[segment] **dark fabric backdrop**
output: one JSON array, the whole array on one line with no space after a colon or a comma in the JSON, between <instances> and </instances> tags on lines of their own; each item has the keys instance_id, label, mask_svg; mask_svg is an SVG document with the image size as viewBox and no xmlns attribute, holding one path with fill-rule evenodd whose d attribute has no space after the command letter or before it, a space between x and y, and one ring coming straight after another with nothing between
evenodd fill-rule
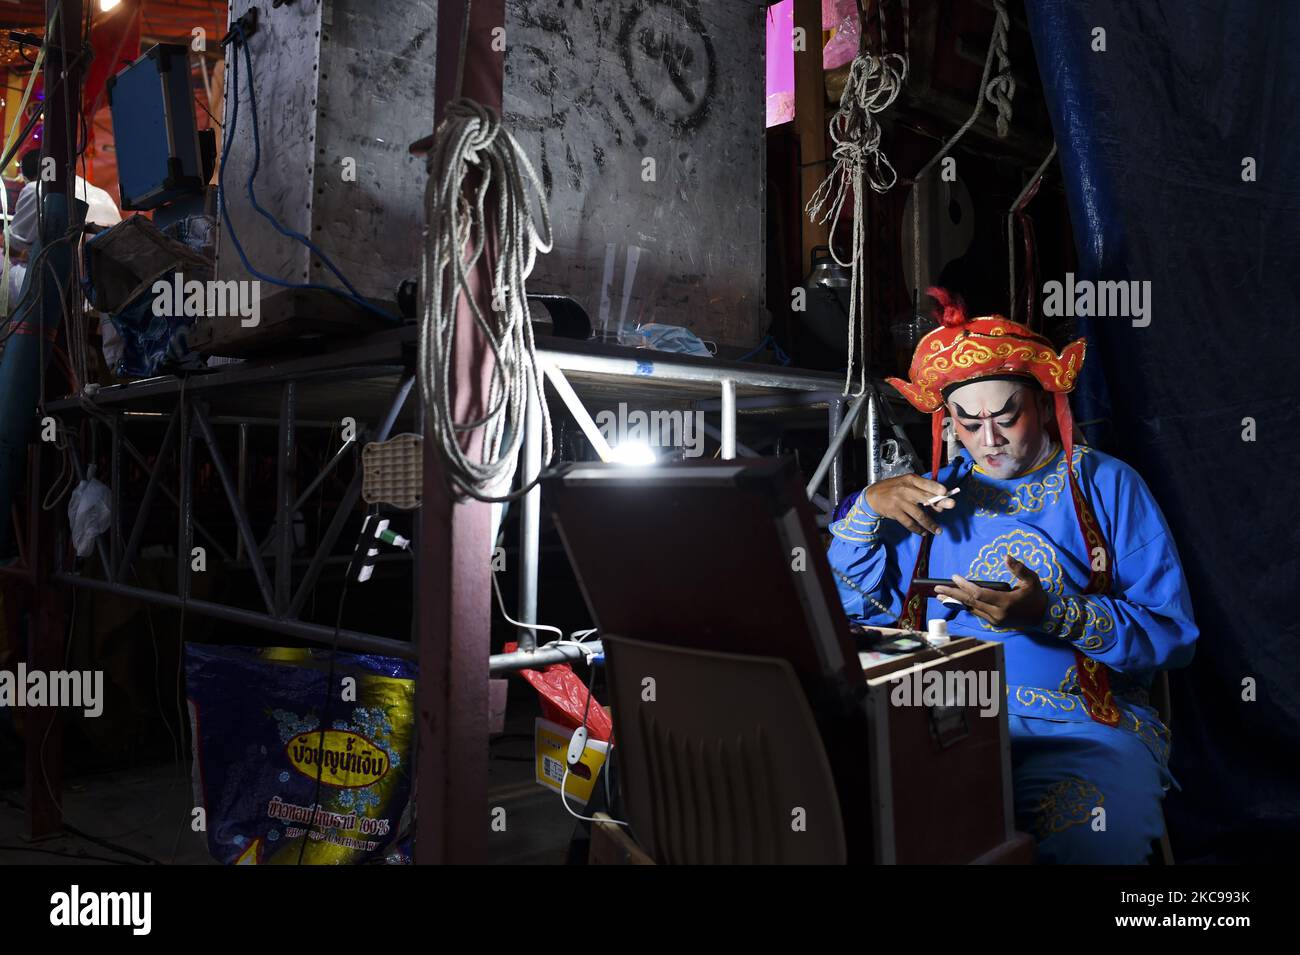
<instances>
[{"instance_id":1,"label":"dark fabric backdrop","mask_svg":"<svg viewBox=\"0 0 1300 955\"><path fill-rule=\"evenodd\" d=\"M1076 401L1077 417L1108 419L1089 437L1140 470L1172 526L1188 579L1201 635L1192 667L1172 674L1173 771L1183 790L1169 794L1165 812L1178 862L1249 862L1294 858L1300 846L1300 629L1297 625L1300 441L1295 422L1300 386L1298 307L1300 282L1300 3L1285 0L1026 0L1029 24L1061 157L1082 278L1150 280L1153 321L1143 329L1122 318L1097 318L1088 323L1088 378ZM1257 181L1242 181L1243 158L1257 161ZM1243 680L1256 681L1257 701L1243 701ZM1105 29L1106 52L1091 49L1096 27ZM1243 441L1244 418L1255 420L1256 441Z\"/></svg>"}]
</instances>

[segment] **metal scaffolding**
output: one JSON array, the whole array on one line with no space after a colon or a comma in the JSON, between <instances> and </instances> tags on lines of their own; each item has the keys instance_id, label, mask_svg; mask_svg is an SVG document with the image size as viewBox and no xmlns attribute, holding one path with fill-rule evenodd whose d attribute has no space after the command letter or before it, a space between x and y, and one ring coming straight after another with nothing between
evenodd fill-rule
<instances>
[{"instance_id":1,"label":"metal scaffolding","mask_svg":"<svg viewBox=\"0 0 1300 955\"><path fill-rule=\"evenodd\" d=\"M322 354L293 359L238 363L183 379L167 376L103 388L92 397L75 397L48 403L51 414L89 416L108 429L114 518L109 533L97 543L105 576L61 572L54 579L72 586L112 593L327 644L336 642L333 628L299 619L326 563L347 559L334 553L344 526L360 498L362 475L358 468L299 581L294 576L293 517L354 447L345 444L316 475L299 476L294 469L298 432L304 428L334 427L345 414L357 420L357 443L387 440L400 419L412 430L419 431L409 361L416 329L409 327L369 335ZM874 390L850 401L844 398L836 375L714 361L585 342L542 339L537 350L548 381L601 458L610 452L587 406L610 401L676 401L717 419L704 425L725 459L760 454L736 439L739 414L777 415L826 408L830 442L808 488L810 498L828 517L842 497L842 448L864 407L874 429L879 398ZM161 494L178 513L175 594L129 583L145 531ZM198 539L230 567L251 571L263 606L248 608L192 597L190 553ZM246 504L249 428L276 428L276 513L270 532L259 540ZM518 618L536 624L543 490L539 483L520 503ZM222 541L194 517L192 492L195 442L201 442L210 457L238 533L234 542ZM411 641L351 630L340 630L336 643L344 649L415 658ZM150 474L131 527L122 526L122 466L127 454ZM531 403L527 417L521 479L530 481L541 469L541 415ZM518 659L492 658L492 673L555 662L549 656L528 661L537 644L531 630L520 630ZM232 468L218 440L218 428L236 428L237 457ZM167 419L152 467L140 447L162 418ZM179 487L169 488L164 465L176 458ZM85 473L75 447L72 458L79 478ZM828 495L817 493L829 474Z\"/></svg>"}]
</instances>

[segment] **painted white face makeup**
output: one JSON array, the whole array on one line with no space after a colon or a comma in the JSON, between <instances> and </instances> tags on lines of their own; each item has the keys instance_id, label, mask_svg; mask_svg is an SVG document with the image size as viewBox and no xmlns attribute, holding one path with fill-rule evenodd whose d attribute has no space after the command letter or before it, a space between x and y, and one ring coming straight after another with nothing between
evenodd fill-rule
<instances>
[{"instance_id":1,"label":"painted white face makeup","mask_svg":"<svg viewBox=\"0 0 1300 955\"><path fill-rule=\"evenodd\" d=\"M948 397L947 408L955 423L956 434L977 465L991 475L1002 479L1016 477L1036 468L1050 458L1056 447L1046 429L1046 421L1038 391L1021 382L988 380L973 382L955 389Z\"/></svg>"}]
</instances>

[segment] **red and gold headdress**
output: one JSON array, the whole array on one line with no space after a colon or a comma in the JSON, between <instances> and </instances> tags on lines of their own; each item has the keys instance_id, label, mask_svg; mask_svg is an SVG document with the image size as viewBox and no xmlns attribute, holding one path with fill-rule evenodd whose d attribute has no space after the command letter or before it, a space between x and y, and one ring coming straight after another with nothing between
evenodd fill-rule
<instances>
[{"instance_id":1,"label":"red and gold headdress","mask_svg":"<svg viewBox=\"0 0 1300 955\"><path fill-rule=\"evenodd\" d=\"M997 315L968 319L960 300L952 298L944 289L932 288L927 292L941 303L937 317L941 324L922 338L915 351L910 370L910 381L896 378L886 379L915 407L926 414L942 410L945 390L954 385L997 376L1021 376L1034 379L1048 393L1068 393L1073 389L1084 360L1086 341L1078 338L1058 354L1047 339L1024 326Z\"/></svg>"},{"instance_id":2,"label":"red and gold headdress","mask_svg":"<svg viewBox=\"0 0 1300 955\"><path fill-rule=\"evenodd\" d=\"M999 315L969 319L961 302L942 289L930 288L926 292L941 304L936 316L941 326L926 334L917 345L909 371L910 381L897 378L885 379L918 410L932 415L932 477L937 478L941 459L945 393L954 386L991 378L1021 377L1035 381L1054 398L1056 419L1065 454L1072 497L1090 556L1106 546L1093 512L1079 490L1073 465L1074 426L1067 395L1076 385L1085 357L1086 339L1076 339L1058 353L1047 338ZM1094 568L1088 591L1105 593L1109 588L1109 560L1091 562ZM905 617L918 614L924 600L914 605L910 593L905 605ZM905 625L918 626L919 621L905 621Z\"/></svg>"}]
</instances>

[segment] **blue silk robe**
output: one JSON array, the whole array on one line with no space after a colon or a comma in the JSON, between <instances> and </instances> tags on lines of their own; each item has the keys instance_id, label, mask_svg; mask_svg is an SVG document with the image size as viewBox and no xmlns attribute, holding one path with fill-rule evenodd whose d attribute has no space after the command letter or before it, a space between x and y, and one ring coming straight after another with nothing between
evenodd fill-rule
<instances>
[{"instance_id":1,"label":"blue silk robe","mask_svg":"<svg viewBox=\"0 0 1300 955\"><path fill-rule=\"evenodd\" d=\"M1147 691L1157 670L1187 665L1198 635L1178 554L1162 514L1141 477L1120 460L1088 447L1074 448L1075 473L1110 547L1112 586L1107 595L1084 595L1091 564L1071 499L1062 448L1041 467L1016 479L998 479L977 468L965 450L938 475L945 487L961 486L955 509L933 512L943 531L932 540L928 576L1015 581L1003 558L1008 552L1038 575L1050 599L1043 623L1030 631L998 628L964 609L929 600L924 617L947 619L950 633L1004 643L1017 824L1037 837L1041 862L1142 862L1163 828L1160 803L1168 784L1169 732L1147 701ZM873 512L861 495L845 518L831 525L833 541L828 554L842 601L851 620L887 627L898 619L922 538ZM1111 668L1110 686L1121 715L1118 727L1095 722L1089 715L1077 681L1076 649Z\"/></svg>"}]
</instances>

